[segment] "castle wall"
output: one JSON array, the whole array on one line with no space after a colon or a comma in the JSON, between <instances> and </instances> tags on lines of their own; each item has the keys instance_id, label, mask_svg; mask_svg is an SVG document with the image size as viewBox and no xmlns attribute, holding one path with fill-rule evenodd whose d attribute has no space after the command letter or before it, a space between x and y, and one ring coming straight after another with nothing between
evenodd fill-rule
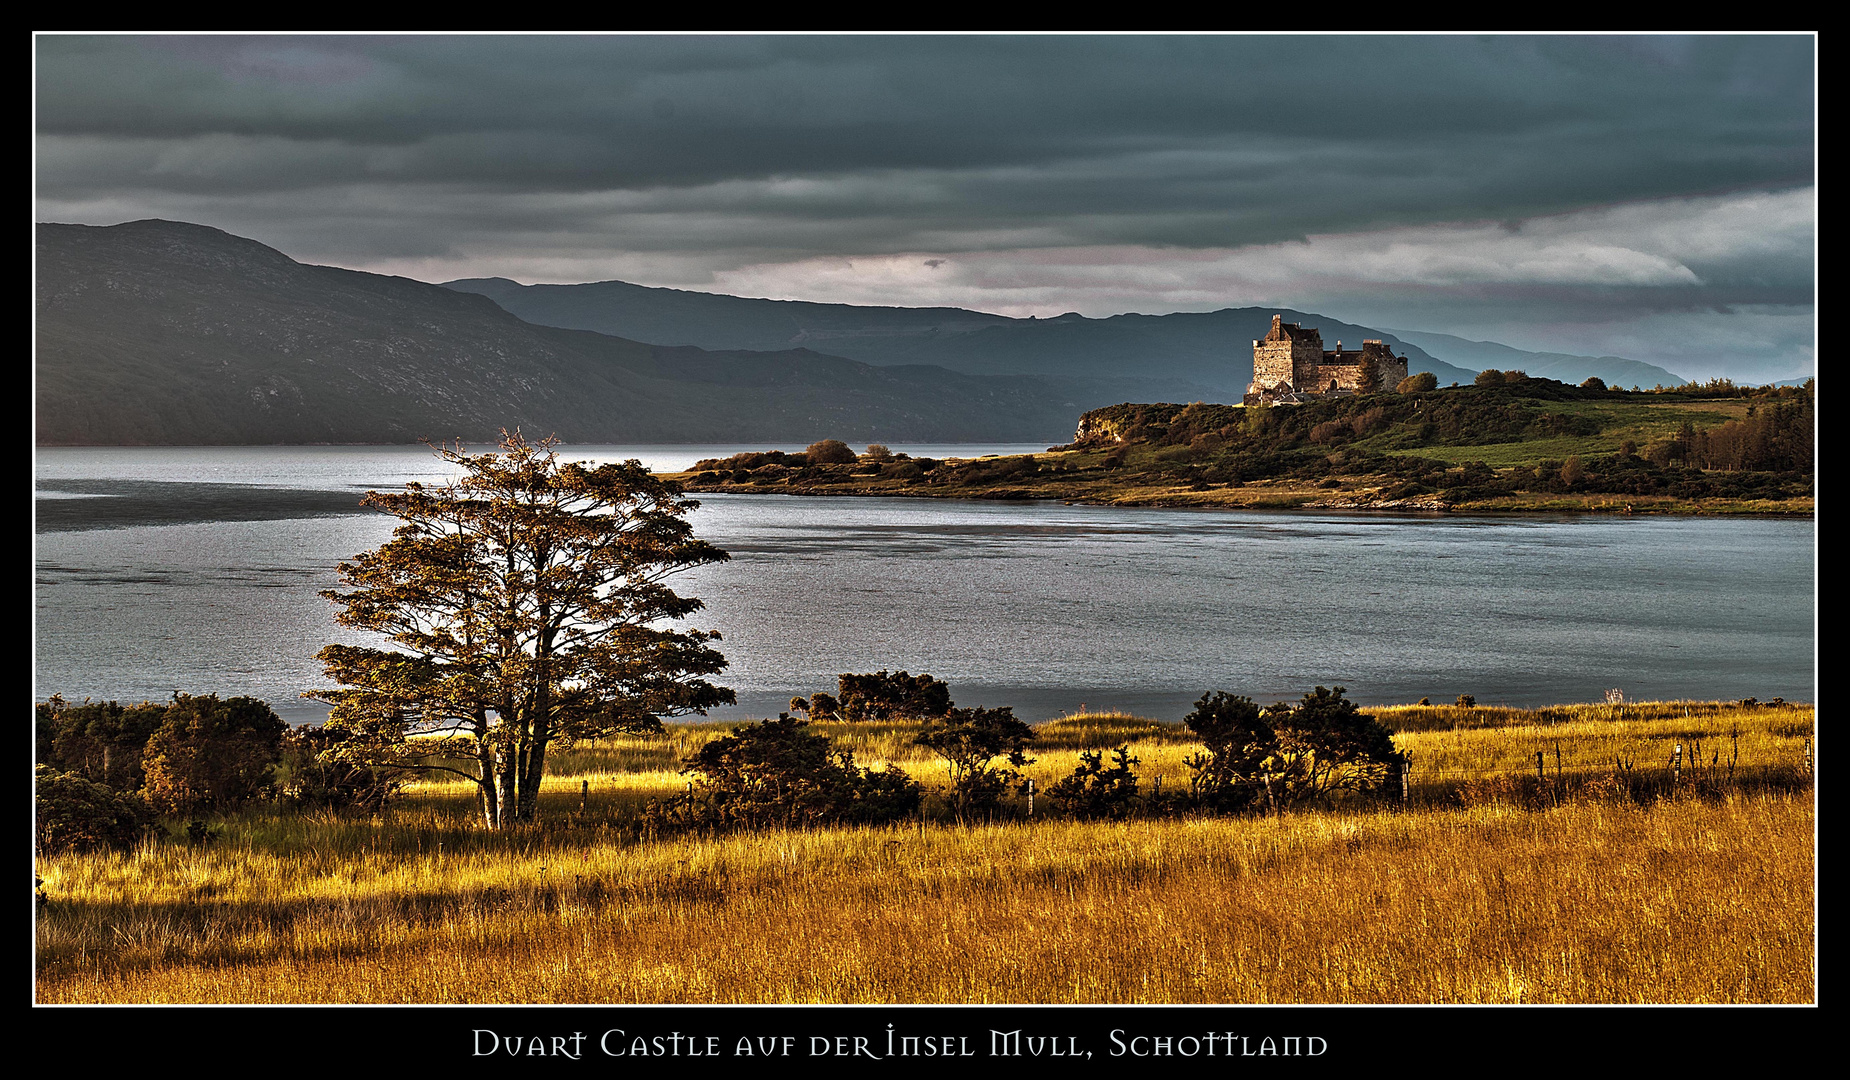
<instances>
[{"instance_id":1,"label":"castle wall","mask_svg":"<svg viewBox=\"0 0 1850 1080\"><path fill-rule=\"evenodd\" d=\"M1304 381L1298 384L1301 389L1325 392L1331 389L1333 382L1338 389L1353 391L1357 389L1361 369L1357 362L1343 363L1320 363L1313 366L1307 366L1302 375Z\"/></svg>"},{"instance_id":2,"label":"castle wall","mask_svg":"<svg viewBox=\"0 0 1850 1080\"><path fill-rule=\"evenodd\" d=\"M1268 342L1262 341L1255 347L1253 383L1268 389L1283 383L1295 386L1298 359L1293 353L1298 351L1298 343L1290 341Z\"/></svg>"}]
</instances>

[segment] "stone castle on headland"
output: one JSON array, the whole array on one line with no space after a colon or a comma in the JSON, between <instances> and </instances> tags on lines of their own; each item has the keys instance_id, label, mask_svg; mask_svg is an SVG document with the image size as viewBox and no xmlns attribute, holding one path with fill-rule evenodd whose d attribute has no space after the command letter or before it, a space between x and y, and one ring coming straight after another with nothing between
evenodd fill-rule
<instances>
[{"instance_id":1,"label":"stone castle on headland","mask_svg":"<svg viewBox=\"0 0 1850 1080\"><path fill-rule=\"evenodd\" d=\"M1357 393L1369 365L1376 371L1376 389L1390 390L1409 375L1407 358L1395 356L1381 340L1365 340L1360 351L1344 351L1339 340L1335 350L1325 351L1319 330L1283 322L1281 316L1275 314L1267 337L1254 341L1253 379L1243 400L1246 405L1294 403Z\"/></svg>"}]
</instances>

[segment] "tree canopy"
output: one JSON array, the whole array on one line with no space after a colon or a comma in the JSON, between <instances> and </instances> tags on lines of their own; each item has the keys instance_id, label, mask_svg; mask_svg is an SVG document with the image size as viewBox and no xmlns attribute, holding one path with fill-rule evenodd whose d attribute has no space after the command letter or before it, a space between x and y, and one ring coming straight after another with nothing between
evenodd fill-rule
<instances>
[{"instance_id":1,"label":"tree canopy","mask_svg":"<svg viewBox=\"0 0 1850 1080\"><path fill-rule=\"evenodd\" d=\"M559 461L554 438L534 444L504 432L498 452L470 454L460 445L435 449L461 476L440 488L413 483L400 493L370 492L362 502L403 519L390 542L339 566L345 591L327 590L341 624L383 636L389 648L330 644L318 654L327 676L342 686L309 694L333 705L328 725L342 732L339 753L358 763L453 772L476 782L489 827L533 820L549 747L618 732L659 732L661 718L734 702L734 693L705 679L725 669L725 658L709 645L719 634L670 626L703 608L700 600L676 594L664 581L678 572L728 559L726 553L695 537L685 516L698 505L634 460L591 467Z\"/></svg>"}]
</instances>

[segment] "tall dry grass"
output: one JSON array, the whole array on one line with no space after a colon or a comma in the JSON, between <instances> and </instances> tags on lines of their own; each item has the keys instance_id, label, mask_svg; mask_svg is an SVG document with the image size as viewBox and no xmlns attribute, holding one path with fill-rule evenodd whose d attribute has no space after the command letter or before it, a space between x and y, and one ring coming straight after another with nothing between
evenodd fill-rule
<instances>
[{"instance_id":1,"label":"tall dry grass","mask_svg":"<svg viewBox=\"0 0 1850 1080\"><path fill-rule=\"evenodd\" d=\"M1586 783L1534 808L1516 799L1437 797L1404 809L1338 808L1266 818L1156 818L1097 824L1048 819L645 838L621 819L636 798L686 782L653 747L587 747L556 782L549 827L496 835L474 828L465 790L427 785L385 823L264 812L226 821L216 846L150 843L131 853L41 858L53 901L37 920L38 1000L54 1002L1805 1002L1814 998L1814 818L1809 787L1798 783L1623 794ZM1674 715L1630 720L1572 719L1408 734L1416 755L1487 780L1527 753L1536 728L1653 747L1666 738L1693 738ZM1752 757L1787 755L1811 728L1810 712L1718 710L1715 720L1755 732ZM930 759L912 755L901 733L864 733L871 759L888 753L929 781ZM1190 746L1167 727L1131 743L1141 757L1177 765ZM1128 717L1083 736L1086 720L1055 729L1067 742L1124 741ZM1041 751L1048 777L1071 768L1066 751ZM597 782L582 814L576 808L583 780ZM1483 746L1415 740L1490 738ZM676 733L690 746L712 730Z\"/></svg>"}]
</instances>

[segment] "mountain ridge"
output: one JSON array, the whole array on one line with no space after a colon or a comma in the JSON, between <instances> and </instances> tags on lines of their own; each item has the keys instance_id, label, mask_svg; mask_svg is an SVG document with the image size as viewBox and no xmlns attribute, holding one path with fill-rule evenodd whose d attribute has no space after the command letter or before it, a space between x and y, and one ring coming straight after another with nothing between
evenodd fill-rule
<instances>
[{"instance_id":1,"label":"mountain ridge","mask_svg":"<svg viewBox=\"0 0 1850 1080\"><path fill-rule=\"evenodd\" d=\"M770 353L665 348L604 335L527 323L485 297L406 278L301 263L263 244L206 226L150 219L113 226L40 224L37 239L36 438L41 445L386 443L459 438L482 440L514 426L586 442L694 442L835 437L892 441L1062 439L1083 407L1063 387L1032 379L987 379L919 367L884 368L801 348Z\"/></svg>"},{"instance_id":2,"label":"mountain ridge","mask_svg":"<svg viewBox=\"0 0 1850 1080\"><path fill-rule=\"evenodd\" d=\"M1449 335L1385 332L1286 308L1229 308L1216 312L1021 319L952 307L906 308L744 298L615 282L533 287L498 278L432 283L302 262L254 240L205 225L149 219L109 226L42 223L37 230L36 438L44 445L357 443L491 437L512 426L590 442L806 441L825 437L887 442L1065 440L1080 412L1122 402L1238 401L1251 377L1246 338L1262 336L1274 313L1322 329L1327 343L1380 336L1443 381L1469 381L1473 372L1433 358L1417 341L1457 349ZM1529 357L1530 374L1564 377L1547 356L1476 342L1497 356ZM608 332L613 324L650 335L652 342Z\"/></svg>"},{"instance_id":3,"label":"mountain ridge","mask_svg":"<svg viewBox=\"0 0 1850 1080\"><path fill-rule=\"evenodd\" d=\"M643 340L718 348L772 349L812 343L835 354L873 364L924 363L972 375L1025 375L1087 379L1133 380L1146 388L1132 401L1240 400L1252 378L1249 341L1266 335L1273 315L1321 329L1329 346L1378 337L1409 359L1412 372L1431 371L1443 382L1468 382L1476 372L1443 362L1391 334L1326 316L1279 307L1251 307L1154 315L1126 313L1096 319L1069 312L1049 319L1017 318L953 307L914 308L751 298L606 281L572 285L525 285L503 278L445 281L444 287L485 295L528 322L590 330Z\"/></svg>"}]
</instances>

